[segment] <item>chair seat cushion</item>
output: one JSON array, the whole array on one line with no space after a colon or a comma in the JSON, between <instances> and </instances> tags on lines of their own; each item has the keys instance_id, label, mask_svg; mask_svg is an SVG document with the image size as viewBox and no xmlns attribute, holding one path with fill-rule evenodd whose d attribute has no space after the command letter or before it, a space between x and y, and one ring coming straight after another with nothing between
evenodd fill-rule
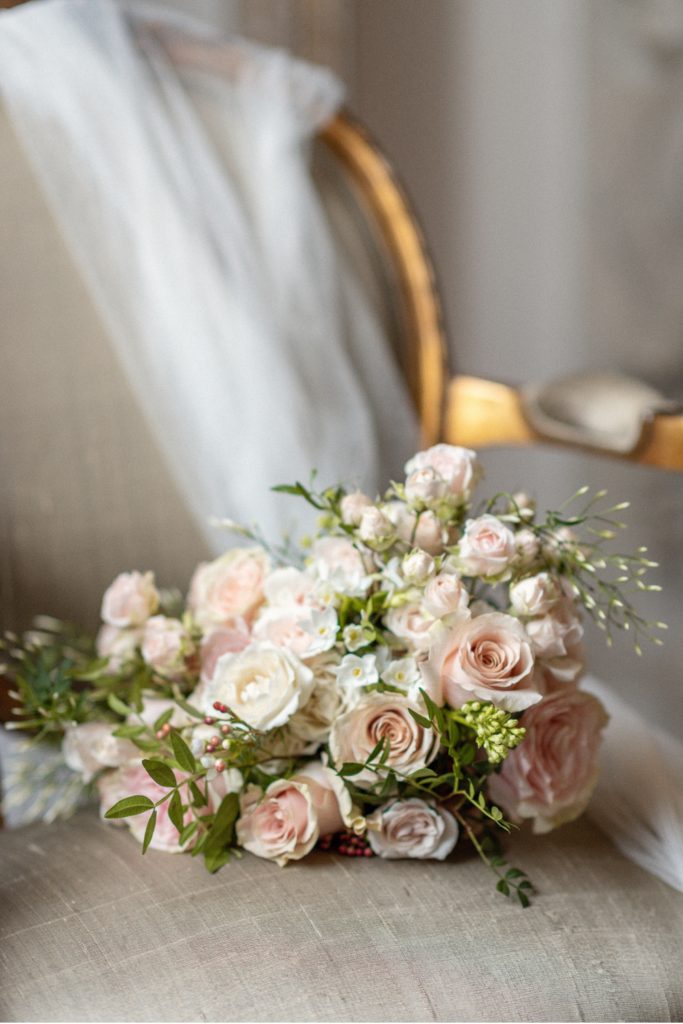
<instances>
[{"instance_id":1,"label":"chair seat cushion","mask_svg":"<svg viewBox=\"0 0 683 1024\"><path fill-rule=\"evenodd\" d=\"M3 1020L82 1020L423 1021L680 1020L683 1013L683 897L624 860L591 824L579 822L541 840L522 833L517 839L514 860L531 874L540 893L527 911L492 891L490 875L476 859L439 862L356 860L321 853L283 869L248 855L209 877L194 858L148 852L144 857L126 830L106 826L87 810L68 822L0 834L0 1012Z\"/></svg>"}]
</instances>

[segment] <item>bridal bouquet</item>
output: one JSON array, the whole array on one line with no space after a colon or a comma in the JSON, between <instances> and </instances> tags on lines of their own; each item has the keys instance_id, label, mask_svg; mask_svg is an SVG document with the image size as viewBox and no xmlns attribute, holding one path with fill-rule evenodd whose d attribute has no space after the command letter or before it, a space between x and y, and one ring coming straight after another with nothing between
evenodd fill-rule
<instances>
[{"instance_id":1,"label":"bridal bouquet","mask_svg":"<svg viewBox=\"0 0 683 1024\"><path fill-rule=\"evenodd\" d=\"M473 495L480 472L473 451L439 444L416 455L381 500L337 487L321 490L299 484L275 488L306 500L319 512L318 532L299 547L269 548L254 531L227 524L248 542L195 569L186 600L157 588L152 573L123 572L103 594L101 630L93 641L44 616L25 638L8 637L4 644L14 685L16 727L59 741L72 781L98 789L104 818L127 826L145 850L188 851L213 872L244 850L283 865L320 848L360 857L445 859L458 844L471 844L497 877L497 890L528 905L531 883L523 872L506 864L498 838L526 818L542 833L577 817L587 805L598 771L598 749L607 716L597 698L581 690L583 611L611 638L616 627L658 640L628 600L629 591L653 589L642 579L650 563L641 548L635 556L608 554L604 548L622 525L614 517L624 505L601 509L602 492L589 501L582 490L562 509L539 518L529 496L504 494L476 503Z\"/></svg>"}]
</instances>

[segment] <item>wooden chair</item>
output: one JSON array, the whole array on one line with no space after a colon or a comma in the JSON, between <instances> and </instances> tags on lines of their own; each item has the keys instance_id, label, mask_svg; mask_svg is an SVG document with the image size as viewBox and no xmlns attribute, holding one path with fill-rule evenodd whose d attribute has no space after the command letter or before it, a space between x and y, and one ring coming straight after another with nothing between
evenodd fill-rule
<instances>
[{"instance_id":1,"label":"wooden chair","mask_svg":"<svg viewBox=\"0 0 683 1024\"><path fill-rule=\"evenodd\" d=\"M127 833L101 824L92 810L63 823L0 835L0 1011L5 1019L146 1020L424 1020L681 1019L683 994L679 951L683 931L683 897L624 860L591 825L579 821L538 842L523 832L513 856L533 877L541 893L535 907L525 912L493 893L490 880L477 861L352 863L322 853L282 871L249 855L210 878L192 858L141 852ZM12 355L0 380L0 429L5 447L0 525L6 538L0 580L22 593L18 616L47 607L66 616L90 615L104 586L121 566L150 565L164 581L183 581L204 548L161 464L107 348L105 335L8 130L0 118L0 220L6 240L0 253L2 347ZM581 446L671 468L682 468L683 418L638 388L638 415L624 416L621 433L572 420L571 389L532 393L495 383L448 375L445 337L436 285L419 227L387 162L363 129L345 114L324 130L316 171L341 243L353 247L376 273L371 286L381 302L418 409L426 445L441 439L474 446L548 441ZM53 463L73 467L81 507L73 501L74 479L55 479ZM73 373L86 374L92 388L84 402ZM26 402L26 385L33 379L36 409ZM22 422L17 425L16 391L22 391ZM45 381L31 373L43 364Z\"/></svg>"}]
</instances>

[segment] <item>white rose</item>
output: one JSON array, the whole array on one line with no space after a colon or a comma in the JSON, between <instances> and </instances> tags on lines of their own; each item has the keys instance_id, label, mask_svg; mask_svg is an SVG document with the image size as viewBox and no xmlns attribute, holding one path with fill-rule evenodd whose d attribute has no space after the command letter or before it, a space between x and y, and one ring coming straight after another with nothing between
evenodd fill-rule
<instances>
[{"instance_id":1,"label":"white rose","mask_svg":"<svg viewBox=\"0 0 683 1024\"><path fill-rule=\"evenodd\" d=\"M405 465L405 471L408 476L419 470L432 469L443 480L451 497L459 501L468 499L477 478L477 457L474 451L457 446L438 444L417 454Z\"/></svg>"},{"instance_id":2,"label":"white rose","mask_svg":"<svg viewBox=\"0 0 683 1024\"><path fill-rule=\"evenodd\" d=\"M142 625L158 608L159 596L154 583L154 574L150 572L142 573L136 572L121 573L106 590L102 600L101 617L104 622L111 626L122 628Z\"/></svg>"},{"instance_id":3,"label":"white rose","mask_svg":"<svg viewBox=\"0 0 683 1024\"><path fill-rule=\"evenodd\" d=\"M313 672L286 648L280 648L268 643L253 643L240 653L223 655L218 661L212 678L206 687L205 710L211 714L215 701L225 705L255 729L266 731L283 725L308 701L313 685Z\"/></svg>"},{"instance_id":4,"label":"white rose","mask_svg":"<svg viewBox=\"0 0 683 1024\"><path fill-rule=\"evenodd\" d=\"M142 640L142 628L124 629L105 624L99 630L96 641L96 649L99 657L108 659L108 666L114 673L122 668L125 664L133 659L137 648Z\"/></svg>"},{"instance_id":5,"label":"white rose","mask_svg":"<svg viewBox=\"0 0 683 1024\"><path fill-rule=\"evenodd\" d=\"M378 809L369 819L369 825L378 825L379 829L368 831L368 841L375 854L386 859L403 859L407 858L444 860L452 851L457 841L459 833L457 822L451 813L444 808L430 804L419 798L391 801Z\"/></svg>"},{"instance_id":6,"label":"white rose","mask_svg":"<svg viewBox=\"0 0 683 1024\"><path fill-rule=\"evenodd\" d=\"M412 717L410 709L424 715L424 707L402 695L387 692L381 693L374 692L366 695L353 707L334 721L330 735L330 751L335 765L338 769L346 762L364 763L381 739L388 741L390 746L388 757L379 772L364 769L352 777L353 783L362 788L371 786L391 768L401 775L408 775L425 767L433 760L439 750L439 741L432 729L420 726Z\"/></svg>"},{"instance_id":7,"label":"white rose","mask_svg":"<svg viewBox=\"0 0 683 1024\"><path fill-rule=\"evenodd\" d=\"M494 516L486 514L473 520L468 520L458 546L458 560L463 573L469 576L495 577L501 575L513 561L516 555L515 536L507 526Z\"/></svg>"},{"instance_id":8,"label":"white rose","mask_svg":"<svg viewBox=\"0 0 683 1024\"><path fill-rule=\"evenodd\" d=\"M364 510L361 516L359 527L359 537L370 546L383 543L390 539L394 531L391 521L377 506L370 506Z\"/></svg>"},{"instance_id":9,"label":"white rose","mask_svg":"<svg viewBox=\"0 0 683 1024\"><path fill-rule=\"evenodd\" d=\"M541 572L534 576L527 577L510 586L509 591L511 605L515 613L521 616L533 616L544 615L554 607L561 598L562 593L557 580L547 572Z\"/></svg>"},{"instance_id":10,"label":"white rose","mask_svg":"<svg viewBox=\"0 0 683 1024\"><path fill-rule=\"evenodd\" d=\"M280 567L271 572L265 579L263 588L267 603L272 608L278 608L290 610L308 608L314 603L312 595L315 587L315 581L306 573L292 567Z\"/></svg>"},{"instance_id":11,"label":"white rose","mask_svg":"<svg viewBox=\"0 0 683 1024\"><path fill-rule=\"evenodd\" d=\"M405 556L402 563L402 572L405 579L412 583L422 583L428 579L434 571L435 565L433 557L423 550L417 549Z\"/></svg>"},{"instance_id":12,"label":"white rose","mask_svg":"<svg viewBox=\"0 0 683 1024\"><path fill-rule=\"evenodd\" d=\"M293 715L288 725L294 735L309 744L314 743L319 744L327 741L332 724L341 709L341 693L337 686L336 681L331 679L316 680L312 694L304 706Z\"/></svg>"},{"instance_id":13,"label":"white rose","mask_svg":"<svg viewBox=\"0 0 683 1024\"><path fill-rule=\"evenodd\" d=\"M62 751L65 762L71 770L80 774L84 783L88 783L104 768L115 768L139 759L141 752L128 740L111 735L115 727L112 723L92 722L71 726L67 726L62 743Z\"/></svg>"},{"instance_id":14,"label":"white rose","mask_svg":"<svg viewBox=\"0 0 683 1024\"><path fill-rule=\"evenodd\" d=\"M420 502L427 503L440 499L447 493L448 485L431 466L415 470L407 477L405 485L405 494L407 499L412 502Z\"/></svg>"},{"instance_id":15,"label":"white rose","mask_svg":"<svg viewBox=\"0 0 683 1024\"><path fill-rule=\"evenodd\" d=\"M311 570L318 580L329 584L335 591L351 596L359 596L366 593L369 583L361 554L348 539L337 537L325 537L316 541L313 547ZM321 596L316 588L315 594L317 598Z\"/></svg>"},{"instance_id":16,"label":"white rose","mask_svg":"<svg viewBox=\"0 0 683 1024\"><path fill-rule=\"evenodd\" d=\"M515 533L515 545L517 552L519 561L523 567L531 565L538 557L540 550L540 541L532 529L524 528Z\"/></svg>"},{"instance_id":17,"label":"white rose","mask_svg":"<svg viewBox=\"0 0 683 1024\"><path fill-rule=\"evenodd\" d=\"M356 526L359 524L363 513L365 509L372 505L371 499L361 491L357 491L346 495L342 498L340 508L342 521L347 525Z\"/></svg>"}]
</instances>

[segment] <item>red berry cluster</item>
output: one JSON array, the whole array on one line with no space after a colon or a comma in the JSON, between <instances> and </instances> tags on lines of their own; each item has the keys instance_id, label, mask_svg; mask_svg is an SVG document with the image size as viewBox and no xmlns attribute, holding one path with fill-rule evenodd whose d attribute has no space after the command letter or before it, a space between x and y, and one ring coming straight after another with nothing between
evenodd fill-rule
<instances>
[{"instance_id":1,"label":"red berry cluster","mask_svg":"<svg viewBox=\"0 0 683 1024\"><path fill-rule=\"evenodd\" d=\"M370 857L374 856L373 852L367 843L365 839L350 832L346 831L322 837L319 842L318 847L322 852L334 852L345 856L356 857Z\"/></svg>"}]
</instances>

